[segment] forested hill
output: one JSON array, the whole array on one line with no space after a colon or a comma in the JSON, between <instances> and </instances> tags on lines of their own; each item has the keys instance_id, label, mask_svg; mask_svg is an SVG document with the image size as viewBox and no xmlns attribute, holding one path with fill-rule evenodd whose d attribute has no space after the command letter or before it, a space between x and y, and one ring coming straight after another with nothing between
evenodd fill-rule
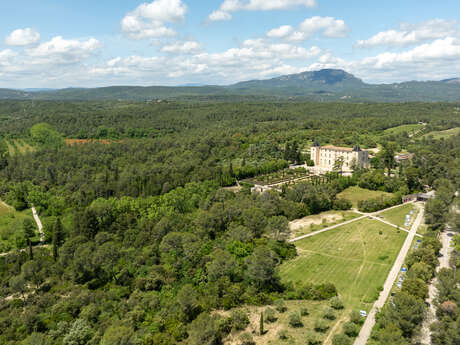
<instances>
[{"instance_id":1,"label":"forested hill","mask_svg":"<svg viewBox=\"0 0 460 345\"><path fill-rule=\"evenodd\" d=\"M341 101L354 102L369 101L373 102L442 101L460 102L460 85L458 77L439 81L428 81L424 82L416 81L388 84L368 84L343 70L325 69L323 70L282 76L266 80L255 80L242 82L227 86L180 86L176 87L156 86L143 87L139 86L115 86L96 88L69 88L57 90L44 90L32 92L28 89L24 90L0 89L0 99L70 100L143 100L172 99L217 100L234 101L271 98L275 97L281 99L321 101Z\"/></svg>"}]
</instances>

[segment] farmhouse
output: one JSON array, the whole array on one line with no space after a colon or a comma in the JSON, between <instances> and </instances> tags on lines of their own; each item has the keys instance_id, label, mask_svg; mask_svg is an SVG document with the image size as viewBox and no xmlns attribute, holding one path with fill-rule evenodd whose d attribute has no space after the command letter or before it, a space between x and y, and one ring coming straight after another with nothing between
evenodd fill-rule
<instances>
[{"instance_id":1,"label":"farmhouse","mask_svg":"<svg viewBox=\"0 0 460 345\"><path fill-rule=\"evenodd\" d=\"M333 171L335 167L338 169L339 159L343 160L341 168L342 172L348 173L352 172L354 168L370 168L369 155L367 150L362 150L358 145L353 148L330 146L320 146L316 141L310 150L311 160L315 163L315 168L321 172L326 172Z\"/></svg>"}]
</instances>

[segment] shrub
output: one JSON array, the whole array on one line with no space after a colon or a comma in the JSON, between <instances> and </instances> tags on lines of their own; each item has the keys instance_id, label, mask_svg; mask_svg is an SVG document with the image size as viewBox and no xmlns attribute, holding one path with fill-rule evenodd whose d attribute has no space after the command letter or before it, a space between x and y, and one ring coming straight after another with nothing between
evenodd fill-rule
<instances>
[{"instance_id":1,"label":"shrub","mask_svg":"<svg viewBox=\"0 0 460 345\"><path fill-rule=\"evenodd\" d=\"M292 312L289 316L289 325L292 327L302 327L303 325L301 318L299 313L296 312Z\"/></svg>"},{"instance_id":2,"label":"shrub","mask_svg":"<svg viewBox=\"0 0 460 345\"><path fill-rule=\"evenodd\" d=\"M335 334L332 340L332 344L335 345L351 345L351 339L347 336L344 334Z\"/></svg>"},{"instance_id":3,"label":"shrub","mask_svg":"<svg viewBox=\"0 0 460 345\"><path fill-rule=\"evenodd\" d=\"M330 306L336 310L343 309L344 307L343 303L338 296L336 296L330 299Z\"/></svg>"},{"instance_id":4,"label":"shrub","mask_svg":"<svg viewBox=\"0 0 460 345\"><path fill-rule=\"evenodd\" d=\"M320 345L322 344L322 340L319 338L317 334L310 332L309 332L306 337L306 344L309 345Z\"/></svg>"},{"instance_id":5,"label":"shrub","mask_svg":"<svg viewBox=\"0 0 460 345\"><path fill-rule=\"evenodd\" d=\"M333 203L333 209L336 210L348 210L352 208L352 202L347 199L335 199Z\"/></svg>"},{"instance_id":6,"label":"shrub","mask_svg":"<svg viewBox=\"0 0 460 345\"><path fill-rule=\"evenodd\" d=\"M305 316L309 315L309 312L307 308L306 307L302 307L300 310L300 314L301 316Z\"/></svg>"},{"instance_id":7,"label":"shrub","mask_svg":"<svg viewBox=\"0 0 460 345\"><path fill-rule=\"evenodd\" d=\"M323 318L330 320L334 320L336 317L333 309L329 307L326 307L323 312Z\"/></svg>"},{"instance_id":8,"label":"shrub","mask_svg":"<svg viewBox=\"0 0 460 345\"><path fill-rule=\"evenodd\" d=\"M278 333L279 340L280 339L284 340L288 339L288 332L285 330L280 330Z\"/></svg>"},{"instance_id":9,"label":"shrub","mask_svg":"<svg viewBox=\"0 0 460 345\"><path fill-rule=\"evenodd\" d=\"M283 313L288 310L287 309L285 302L283 299L279 299L274 302L274 303L276 310L281 313Z\"/></svg>"},{"instance_id":10,"label":"shrub","mask_svg":"<svg viewBox=\"0 0 460 345\"><path fill-rule=\"evenodd\" d=\"M256 344L251 334L247 332L244 332L244 334L243 332L239 338L240 342L240 345L254 345Z\"/></svg>"},{"instance_id":11,"label":"shrub","mask_svg":"<svg viewBox=\"0 0 460 345\"><path fill-rule=\"evenodd\" d=\"M329 326L325 320L321 319L317 319L314 324L314 327L315 331L320 332L324 332L329 329Z\"/></svg>"},{"instance_id":12,"label":"shrub","mask_svg":"<svg viewBox=\"0 0 460 345\"><path fill-rule=\"evenodd\" d=\"M357 325L362 324L364 320L363 319L358 311L354 310L350 313L350 321Z\"/></svg>"},{"instance_id":13,"label":"shrub","mask_svg":"<svg viewBox=\"0 0 460 345\"><path fill-rule=\"evenodd\" d=\"M358 327L355 323L351 322L348 322L344 324L343 329L345 334L350 337L355 337L357 336L359 332L359 328Z\"/></svg>"},{"instance_id":14,"label":"shrub","mask_svg":"<svg viewBox=\"0 0 460 345\"><path fill-rule=\"evenodd\" d=\"M244 311L240 310L233 310L231 314L231 326L233 330L242 330L246 328L249 323L249 320L247 315Z\"/></svg>"},{"instance_id":15,"label":"shrub","mask_svg":"<svg viewBox=\"0 0 460 345\"><path fill-rule=\"evenodd\" d=\"M271 323L276 321L277 319L275 310L271 308L267 308L264 313L265 319L267 322Z\"/></svg>"}]
</instances>

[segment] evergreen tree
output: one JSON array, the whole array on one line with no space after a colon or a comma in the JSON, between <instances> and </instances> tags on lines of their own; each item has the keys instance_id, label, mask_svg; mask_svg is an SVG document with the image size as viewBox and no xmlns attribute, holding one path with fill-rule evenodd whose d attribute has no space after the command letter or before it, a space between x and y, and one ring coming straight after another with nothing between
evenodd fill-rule
<instances>
[{"instance_id":1,"label":"evergreen tree","mask_svg":"<svg viewBox=\"0 0 460 345\"><path fill-rule=\"evenodd\" d=\"M260 328L259 326L260 335L263 335L264 333L264 321L263 312L261 312L260 315Z\"/></svg>"}]
</instances>

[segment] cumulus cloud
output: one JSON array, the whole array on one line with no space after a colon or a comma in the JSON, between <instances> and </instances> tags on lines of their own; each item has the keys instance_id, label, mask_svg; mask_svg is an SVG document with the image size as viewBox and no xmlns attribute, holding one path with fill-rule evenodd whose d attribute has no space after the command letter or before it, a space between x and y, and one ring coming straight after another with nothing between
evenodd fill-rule
<instances>
[{"instance_id":1,"label":"cumulus cloud","mask_svg":"<svg viewBox=\"0 0 460 345\"><path fill-rule=\"evenodd\" d=\"M401 24L399 28L386 31L380 32L366 40L358 40L355 46L363 48L379 46L406 46L420 43L431 40L442 38L456 34L457 30L458 22L449 20L437 19L427 21L413 25L405 23Z\"/></svg>"},{"instance_id":2,"label":"cumulus cloud","mask_svg":"<svg viewBox=\"0 0 460 345\"><path fill-rule=\"evenodd\" d=\"M293 31L293 30L292 26L288 25L284 25L277 28L273 29L267 32L267 36L271 38L284 38L291 34Z\"/></svg>"},{"instance_id":3,"label":"cumulus cloud","mask_svg":"<svg viewBox=\"0 0 460 345\"><path fill-rule=\"evenodd\" d=\"M167 23L176 23L183 20L187 11L187 6L180 0L156 0L150 3L144 3L138 6L134 11L127 13L121 22L122 31L129 37L135 39L170 37L176 35L176 32L171 28L166 26Z\"/></svg>"},{"instance_id":4,"label":"cumulus cloud","mask_svg":"<svg viewBox=\"0 0 460 345\"><path fill-rule=\"evenodd\" d=\"M325 37L334 38L345 37L348 33L349 29L343 20L332 18L334 17L322 17L316 16L311 18L306 19L295 29L289 25L285 25L268 31L266 35L271 38L278 38L290 41L303 41L318 33Z\"/></svg>"},{"instance_id":5,"label":"cumulus cloud","mask_svg":"<svg viewBox=\"0 0 460 345\"><path fill-rule=\"evenodd\" d=\"M161 50L162 52L171 53L177 53L188 54L200 51L201 50L201 46L198 42L194 41L187 41L185 42L179 42L162 47Z\"/></svg>"},{"instance_id":6,"label":"cumulus cloud","mask_svg":"<svg viewBox=\"0 0 460 345\"><path fill-rule=\"evenodd\" d=\"M244 10L249 11L258 11L281 10L292 8L297 6L312 7L316 7L316 0L224 0L219 9L211 13L208 18L211 21L217 21L230 20L232 17L231 13Z\"/></svg>"},{"instance_id":7,"label":"cumulus cloud","mask_svg":"<svg viewBox=\"0 0 460 345\"><path fill-rule=\"evenodd\" d=\"M319 55L322 51L317 47L312 47L308 49L285 43L273 44L263 39L252 39L245 41L238 47L215 53L203 52L177 56L160 56L151 58L135 56L124 58L119 57L109 61L104 65L92 69L91 73L99 76L103 75L107 77L116 76L120 78L129 76L130 77L147 78L151 82L158 79L165 80L176 80L180 78L193 78L193 81L202 81L207 83L226 82L231 82L253 78L259 78L275 76L281 73L295 73L305 69L286 63L290 61L297 62L311 59ZM179 43L174 51L184 46ZM163 68L165 64L169 65L167 71Z\"/></svg>"},{"instance_id":8,"label":"cumulus cloud","mask_svg":"<svg viewBox=\"0 0 460 345\"><path fill-rule=\"evenodd\" d=\"M67 40L60 36L56 36L49 41L41 44L34 48L28 49L26 51L29 56L33 58L30 62L35 64L52 63L67 64L81 61L87 58L97 50L101 45L99 41L93 38L83 41L73 39Z\"/></svg>"},{"instance_id":9,"label":"cumulus cloud","mask_svg":"<svg viewBox=\"0 0 460 345\"><path fill-rule=\"evenodd\" d=\"M30 28L26 28L20 29L15 30L8 35L5 39L5 44L12 46L25 46L37 43L40 41L40 33Z\"/></svg>"}]
</instances>

